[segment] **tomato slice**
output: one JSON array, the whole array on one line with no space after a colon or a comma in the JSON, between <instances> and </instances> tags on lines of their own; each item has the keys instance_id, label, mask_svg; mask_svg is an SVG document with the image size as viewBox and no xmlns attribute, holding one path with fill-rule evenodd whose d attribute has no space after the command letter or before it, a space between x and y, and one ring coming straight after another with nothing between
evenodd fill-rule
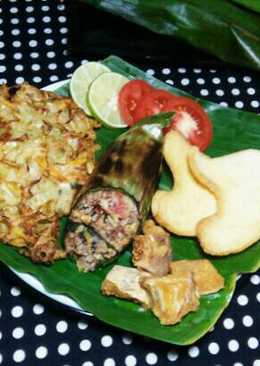
<instances>
[{"instance_id":1,"label":"tomato slice","mask_svg":"<svg viewBox=\"0 0 260 366\"><path fill-rule=\"evenodd\" d=\"M164 90L158 89L153 89L153 90L146 94L143 99L142 101L137 107L134 113L133 114L133 118L135 123L144 118L162 112L168 103L176 98L177 97L173 94Z\"/></svg>"},{"instance_id":2,"label":"tomato slice","mask_svg":"<svg viewBox=\"0 0 260 366\"><path fill-rule=\"evenodd\" d=\"M122 88L119 93L118 100L119 110L122 118L125 123L130 126L134 124L133 114L135 111L139 103L147 93L154 89L152 86L143 80L139 80L135 79L137 80L132 80L125 84Z\"/></svg>"},{"instance_id":3,"label":"tomato slice","mask_svg":"<svg viewBox=\"0 0 260 366\"><path fill-rule=\"evenodd\" d=\"M201 106L196 102L189 98L185 97L178 97L173 100L169 101L165 106L163 110L164 112L175 111L176 113L173 119L171 126L165 129L167 133L171 129L177 130L192 144L198 146L201 151L203 151L207 148L210 143L212 139L212 124L207 114Z\"/></svg>"}]
</instances>

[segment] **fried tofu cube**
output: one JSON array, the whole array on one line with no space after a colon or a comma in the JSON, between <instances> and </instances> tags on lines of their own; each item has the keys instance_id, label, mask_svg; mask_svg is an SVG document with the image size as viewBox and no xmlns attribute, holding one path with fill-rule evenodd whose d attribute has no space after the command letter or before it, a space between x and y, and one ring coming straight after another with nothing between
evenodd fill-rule
<instances>
[{"instance_id":1,"label":"fried tofu cube","mask_svg":"<svg viewBox=\"0 0 260 366\"><path fill-rule=\"evenodd\" d=\"M218 272L209 260L205 259L197 260L180 260L171 262L171 275L179 277L177 276L183 275L188 272L192 272L194 281L197 288L199 294L203 295L217 292L224 287L224 279Z\"/></svg>"},{"instance_id":2,"label":"fried tofu cube","mask_svg":"<svg viewBox=\"0 0 260 366\"><path fill-rule=\"evenodd\" d=\"M151 299L151 310L153 311L154 315L158 317L162 325L172 325L177 323L188 313L197 309L199 305L199 296L193 281L191 273L187 272L181 276L168 275L163 277L153 277L143 278L141 281L141 286L147 290Z\"/></svg>"},{"instance_id":3,"label":"fried tofu cube","mask_svg":"<svg viewBox=\"0 0 260 366\"><path fill-rule=\"evenodd\" d=\"M119 265L115 265L112 269L107 275L101 286L101 290L104 295L111 296L115 296L122 299L127 299L141 304L145 308L150 308L150 299L145 289L140 286L140 279L150 277L150 275L142 272L137 269L131 267L127 267Z\"/></svg>"},{"instance_id":4,"label":"fried tofu cube","mask_svg":"<svg viewBox=\"0 0 260 366\"><path fill-rule=\"evenodd\" d=\"M154 275L159 276L163 276L169 273L172 254L170 240L170 235L164 229L159 226L155 224L153 220L147 220L144 225L143 230L144 235L137 235L134 240L133 245L133 251L132 256L133 263L138 269L146 271Z\"/></svg>"}]
</instances>

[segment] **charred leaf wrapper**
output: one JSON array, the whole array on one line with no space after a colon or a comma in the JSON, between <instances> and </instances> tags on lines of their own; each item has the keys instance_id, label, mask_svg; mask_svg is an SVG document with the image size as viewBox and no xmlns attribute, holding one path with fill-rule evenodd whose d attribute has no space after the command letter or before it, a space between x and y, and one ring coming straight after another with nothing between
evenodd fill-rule
<instances>
[{"instance_id":1,"label":"charred leaf wrapper","mask_svg":"<svg viewBox=\"0 0 260 366\"><path fill-rule=\"evenodd\" d=\"M95 270L98 265L113 259L127 246L136 234L149 213L151 201L158 184L162 159L163 128L170 123L173 113L167 113L151 117L145 119L118 137L99 161L94 172L87 183L80 192L70 215L65 238L66 251L76 258L78 268L86 272Z\"/></svg>"}]
</instances>

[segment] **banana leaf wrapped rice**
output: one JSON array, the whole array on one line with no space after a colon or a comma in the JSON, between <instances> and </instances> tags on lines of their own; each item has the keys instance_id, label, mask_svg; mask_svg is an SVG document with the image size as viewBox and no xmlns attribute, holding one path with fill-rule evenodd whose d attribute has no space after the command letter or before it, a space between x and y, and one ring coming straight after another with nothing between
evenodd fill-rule
<instances>
[{"instance_id":1,"label":"banana leaf wrapped rice","mask_svg":"<svg viewBox=\"0 0 260 366\"><path fill-rule=\"evenodd\" d=\"M65 240L66 251L75 257L79 270L86 272L95 270L98 266L115 258L132 240L146 218L150 209L151 200L158 183L162 158L161 152L163 137L163 128L169 124L172 113L168 113L145 119L118 137L109 149L99 161L94 172L86 185L80 193L70 215Z\"/></svg>"}]
</instances>

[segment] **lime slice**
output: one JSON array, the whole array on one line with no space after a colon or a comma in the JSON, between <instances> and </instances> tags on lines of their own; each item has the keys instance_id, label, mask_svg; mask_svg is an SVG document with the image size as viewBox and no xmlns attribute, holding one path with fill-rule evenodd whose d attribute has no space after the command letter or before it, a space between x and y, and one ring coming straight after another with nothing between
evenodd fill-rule
<instances>
[{"instance_id":1,"label":"lime slice","mask_svg":"<svg viewBox=\"0 0 260 366\"><path fill-rule=\"evenodd\" d=\"M93 80L94 80L101 74L106 72L110 72L109 68L97 62L89 62L82 65L76 69L72 76L70 83L70 92L73 99L76 104L81 108L89 115L91 115L91 112L87 104L87 95L89 87Z\"/></svg>"},{"instance_id":2,"label":"lime slice","mask_svg":"<svg viewBox=\"0 0 260 366\"><path fill-rule=\"evenodd\" d=\"M88 103L91 110L94 116L99 120L110 127L119 128L128 127L123 121L120 115L118 107L118 94L120 90L129 80L125 77L120 74L113 72L108 73L104 73L94 80L89 89L88 98Z\"/></svg>"}]
</instances>

